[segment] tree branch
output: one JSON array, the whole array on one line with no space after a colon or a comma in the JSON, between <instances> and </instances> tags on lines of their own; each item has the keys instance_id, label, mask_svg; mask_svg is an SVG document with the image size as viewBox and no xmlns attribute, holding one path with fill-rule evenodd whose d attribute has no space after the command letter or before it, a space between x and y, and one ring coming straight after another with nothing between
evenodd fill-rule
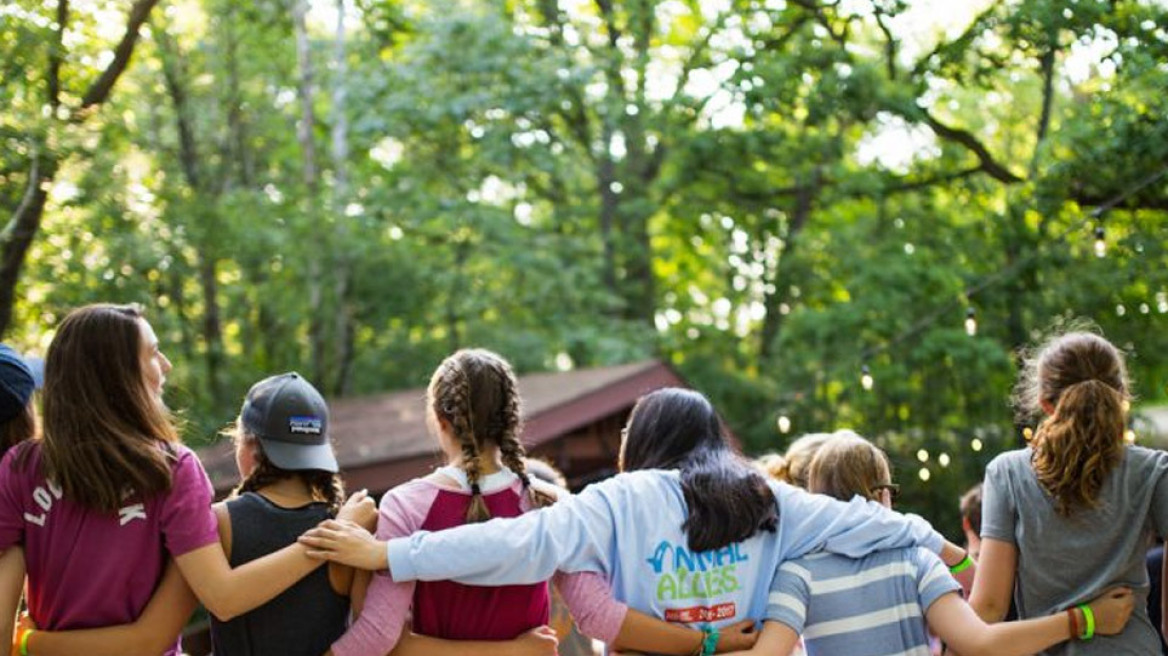
<instances>
[{"instance_id":1,"label":"tree branch","mask_svg":"<svg viewBox=\"0 0 1168 656\"><path fill-rule=\"evenodd\" d=\"M56 118L56 111L60 105L60 70L62 65L64 48L63 37L68 20L69 8L68 0L59 0L56 13L57 29L54 41L50 48L48 72L47 76L48 94L48 102Z\"/></svg>"},{"instance_id":2,"label":"tree branch","mask_svg":"<svg viewBox=\"0 0 1168 656\"><path fill-rule=\"evenodd\" d=\"M956 172L939 175L933 177L910 181L902 179L895 184L885 186L882 190L885 194L910 192L962 179L984 172L983 167L978 166L972 168Z\"/></svg>"},{"instance_id":3,"label":"tree branch","mask_svg":"<svg viewBox=\"0 0 1168 656\"><path fill-rule=\"evenodd\" d=\"M1021 182L1023 179L1012 172L1004 165L996 161L985 146L970 132L945 125L926 110L921 108L920 112L926 123L939 137L955 142L964 146L976 155L981 164L980 168L992 177L1002 182L1009 183Z\"/></svg>"},{"instance_id":4,"label":"tree branch","mask_svg":"<svg viewBox=\"0 0 1168 656\"><path fill-rule=\"evenodd\" d=\"M159 0L137 0L129 11L125 33L115 49L115 57L84 95L80 106L73 116L73 120L80 122L86 118L90 109L100 105L107 99L115 83L128 66L139 35L139 30Z\"/></svg>"},{"instance_id":5,"label":"tree branch","mask_svg":"<svg viewBox=\"0 0 1168 656\"><path fill-rule=\"evenodd\" d=\"M1036 141L1029 169L1029 177L1034 179L1037 169L1040 152L1049 128L1053 101L1053 87L1054 65L1058 48L1057 35L1039 61L1043 79L1043 96L1041 113L1037 129Z\"/></svg>"},{"instance_id":6,"label":"tree branch","mask_svg":"<svg viewBox=\"0 0 1168 656\"><path fill-rule=\"evenodd\" d=\"M963 33L956 39L952 40L940 39L931 51L919 59L912 69L911 76L915 78L926 72L930 60L941 53L946 47L956 43L971 42L980 30L984 29L986 19L998 10L1002 0L994 0L985 10L978 14Z\"/></svg>"},{"instance_id":7,"label":"tree branch","mask_svg":"<svg viewBox=\"0 0 1168 656\"><path fill-rule=\"evenodd\" d=\"M885 37L886 41L885 46L885 53L887 74L890 81L895 81L897 77L896 59L897 53L897 42L885 20L886 13L877 5L874 15L878 26Z\"/></svg>"}]
</instances>

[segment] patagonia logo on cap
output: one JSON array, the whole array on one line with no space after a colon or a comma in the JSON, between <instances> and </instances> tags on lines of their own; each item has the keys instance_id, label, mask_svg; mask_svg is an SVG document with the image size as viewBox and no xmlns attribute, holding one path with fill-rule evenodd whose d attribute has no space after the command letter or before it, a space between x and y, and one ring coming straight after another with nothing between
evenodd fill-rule
<instances>
[{"instance_id":1,"label":"patagonia logo on cap","mask_svg":"<svg viewBox=\"0 0 1168 656\"><path fill-rule=\"evenodd\" d=\"M321 418L313 416L293 416L289 418L289 431L293 434L303 434L320 435L322 431L323 422Z\"/></svg>"}]
</instances>

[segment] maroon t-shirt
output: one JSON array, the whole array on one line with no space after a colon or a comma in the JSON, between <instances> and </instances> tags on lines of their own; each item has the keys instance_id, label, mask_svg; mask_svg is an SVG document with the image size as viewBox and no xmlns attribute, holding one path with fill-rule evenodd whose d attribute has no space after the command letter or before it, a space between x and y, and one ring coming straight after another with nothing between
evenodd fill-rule
<instances>
[{"instance_id":1,"label":"maroon t-shirt","mask_svg":"<svg viewBox=\"0 0 1168 656\"><path fill-rule=\"evenodd\" d=\"M449 581L417 582L413 602L413 630L418 633L450 640L509 640L530 629L548 622L550 603L547 583L492 587L471 586ZM465 517L472 498L460 492L439 490L420 530L439 531L466 524ZM511 487L495 493L482 495L492 517L517 517L523 513L520 495Z\"/></svg>"},{"instance_id":2,"label":"maroon t-shirt","mask_svg":"<svg viewBox=\"0 0 1168 656\"><path fill-rule=\"evenodd\" d=\"M173 558L218 541L217 523L210 506L214 491L196 454L180 444L168 447L172 457L172 486L169 492L144 500L130 498L116 514L103 513L82 507L63 497L60 489L41 475L41 446L34 442L11 448L0 463L0 549L23 544L28 578L28 604L31 617L38 626L50 630L92 628L133 622L141 613L160 581L167 553ZM26 461L18 465L17 455L27 449L31 450ZM177 646L167 654L179 653Z\"/></svg>"}]
</instances>

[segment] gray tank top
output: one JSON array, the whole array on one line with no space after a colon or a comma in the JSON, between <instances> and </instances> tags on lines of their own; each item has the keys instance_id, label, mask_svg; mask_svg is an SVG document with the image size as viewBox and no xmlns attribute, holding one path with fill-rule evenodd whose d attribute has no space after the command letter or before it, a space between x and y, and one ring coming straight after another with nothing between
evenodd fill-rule
<instances>
[{"instance_id":1,"label":"gray tank top","mask_svg":"<svg viewBox=\"0 0 1168 656\"><path fill-rule=\"evenodd\" d=\"M212 616L211 631L215 656L321 656L345 630L350 600L336 593L329 582L328 566L322 566L264 605L227 622L220 622ZM277 506L258 494L248 492L227 502L232 532L232 551L229 561L233 568L274 552L295 542L299 535L331 516L325 503L313 503L293 510Z\"/></svg>"}]
</instances>

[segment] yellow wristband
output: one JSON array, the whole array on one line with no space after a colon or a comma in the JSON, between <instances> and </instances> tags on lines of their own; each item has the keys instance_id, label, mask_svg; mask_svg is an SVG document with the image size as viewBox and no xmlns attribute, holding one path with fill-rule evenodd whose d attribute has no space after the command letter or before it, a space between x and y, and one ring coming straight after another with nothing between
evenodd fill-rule
<instances>
[{"instance_id":1,"label":"yellow wristband","mask_svg":"<svg viewBox=\"0 0 1168 656\"><path fill-rule=\"evenodd\" d=\"M20 637L19 646L19 652L21 656L29 656L28 647L29 638L35 631L35 629L26 629Z\"/></svg>"}]
</instances>

